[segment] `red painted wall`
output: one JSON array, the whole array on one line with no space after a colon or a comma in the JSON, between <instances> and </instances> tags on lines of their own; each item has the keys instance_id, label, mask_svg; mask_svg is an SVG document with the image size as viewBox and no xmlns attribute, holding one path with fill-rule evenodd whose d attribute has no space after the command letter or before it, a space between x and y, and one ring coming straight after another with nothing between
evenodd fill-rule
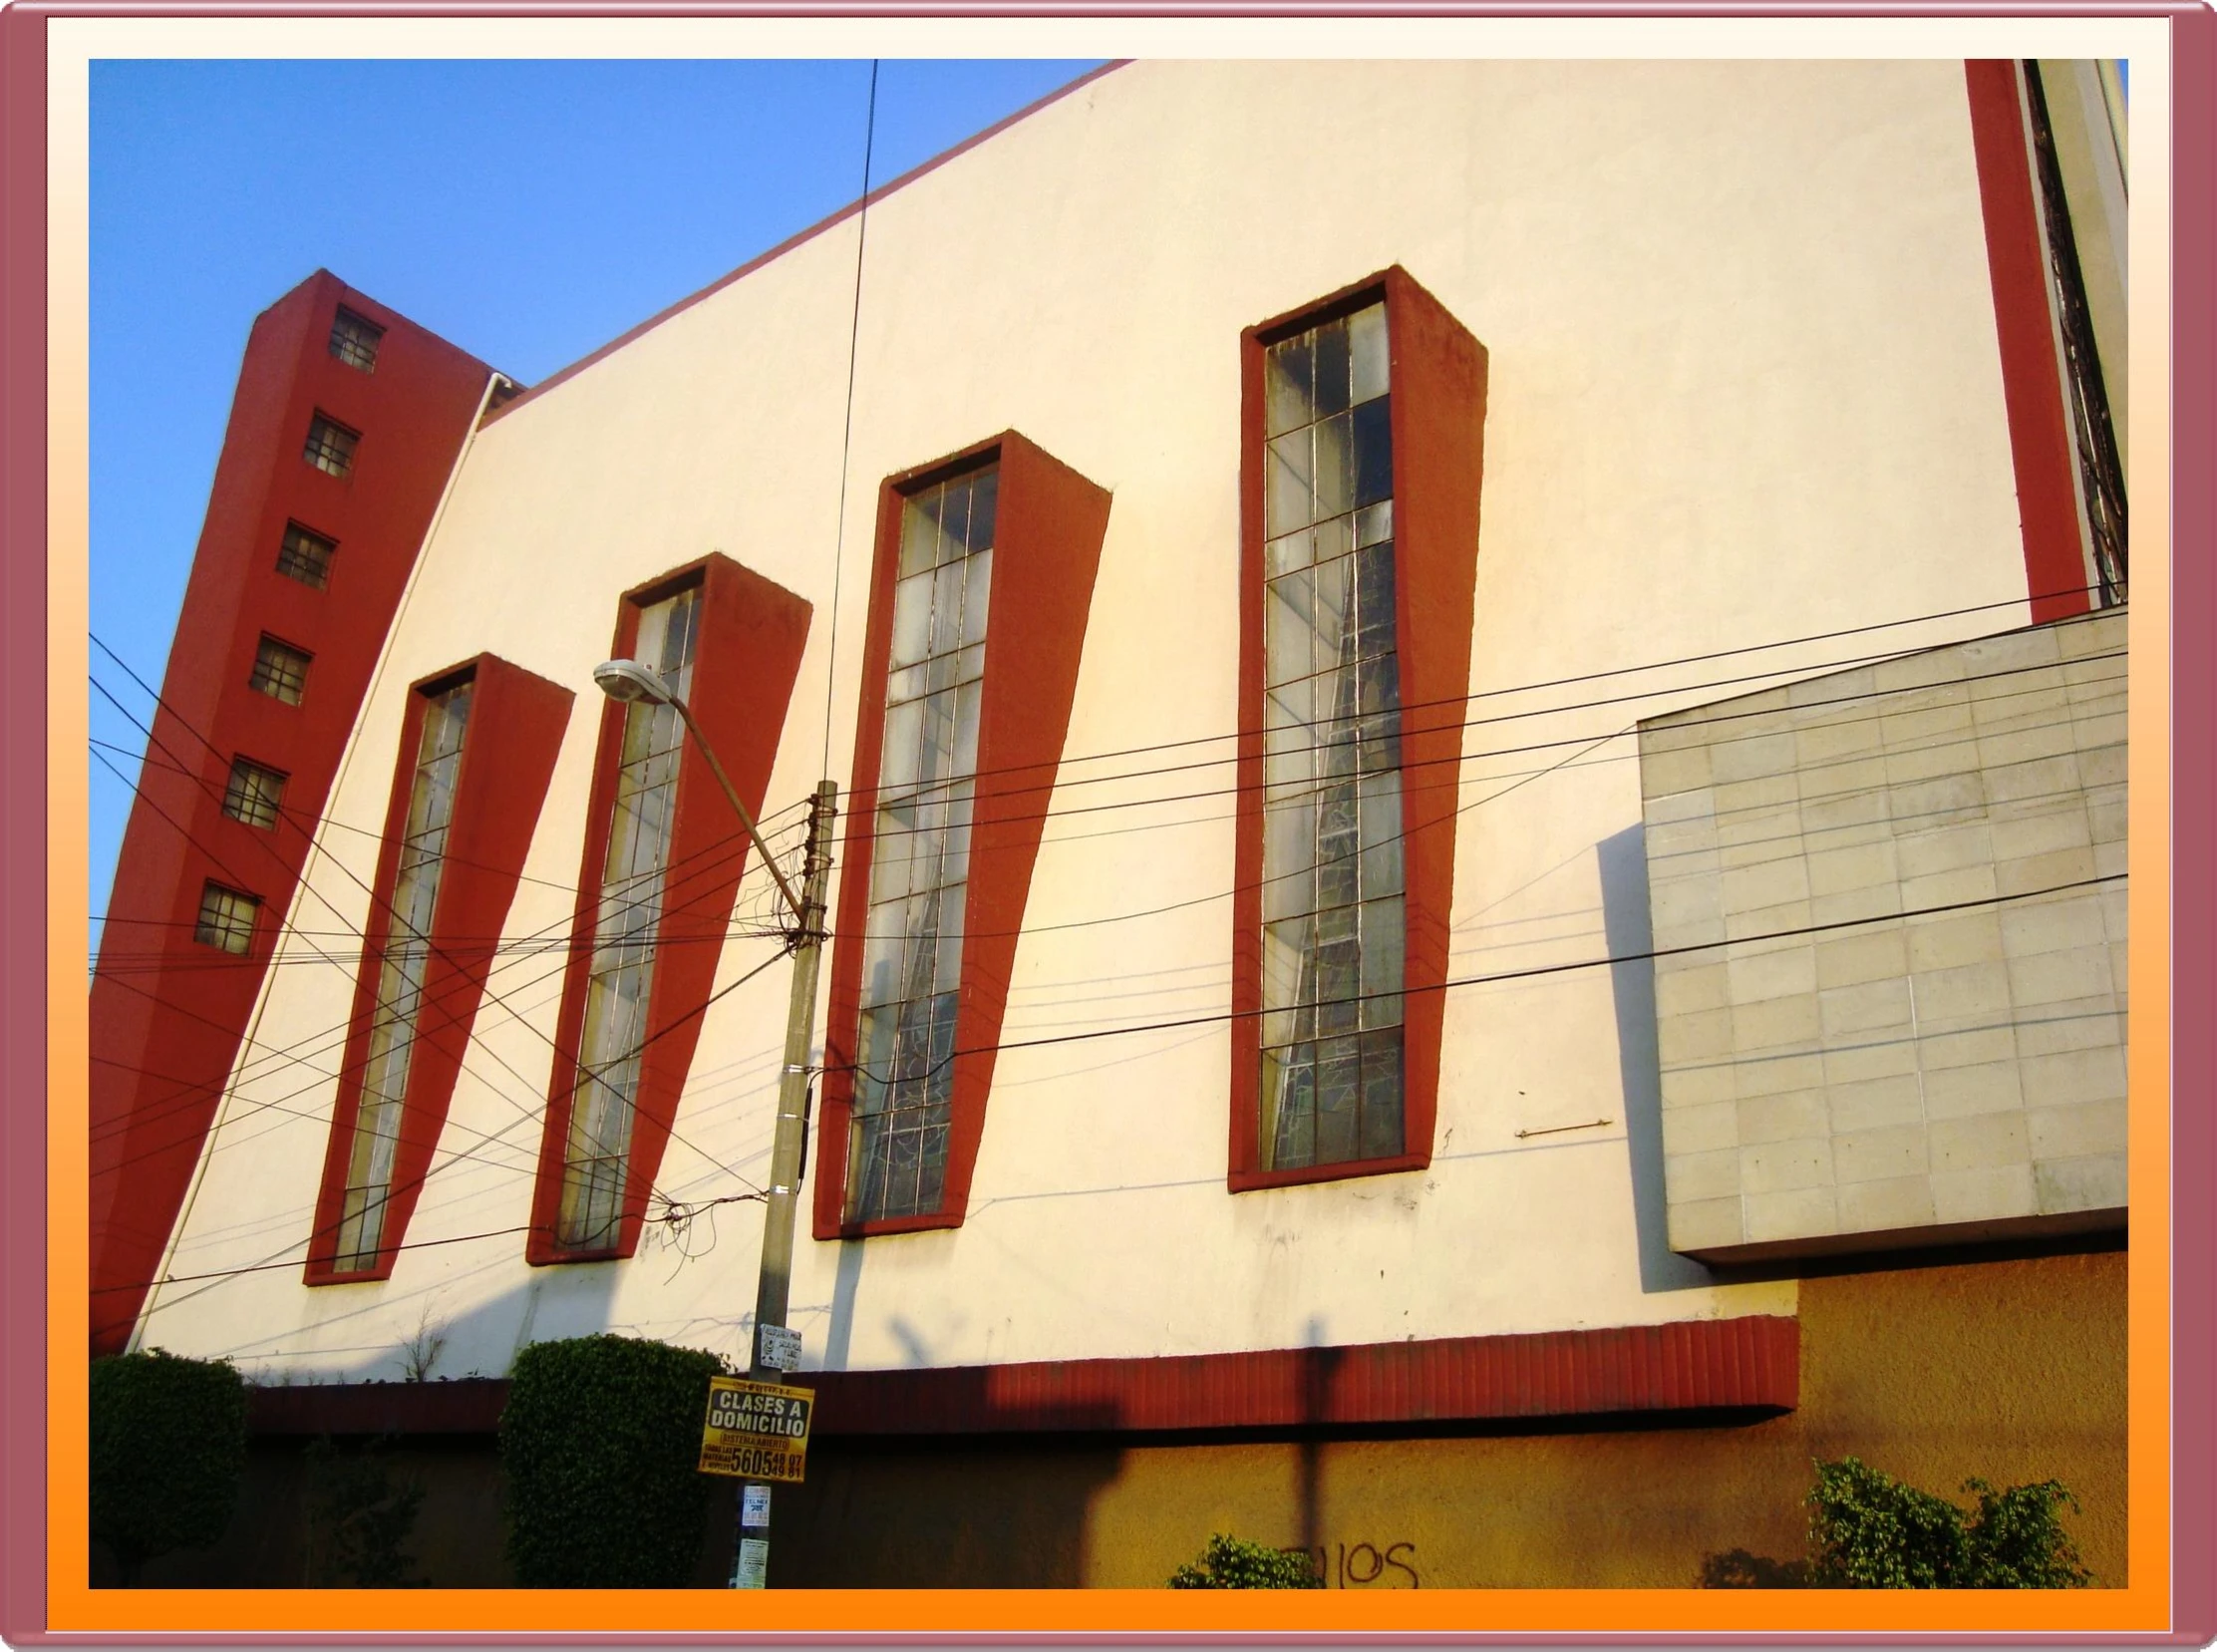
<instances>
[{"instance_id":1,"label":"red painted wall","mask_svg":"<svg viewBox=\"0 0 2217 1652\"><path fill-rule=\"evenodd\" d=\"M2092 605L2073 472L2076 462L2059 364L2046 256L2039 220L2039 196L2028 152L2018 65L2011 60L1971 60L1965 66L2020 514L2032 620L2037 625L2089 611Z\"/></svg>"},{"instance_id":2,"label":"red painted wall","mask_svg":"<svg viewBox=\"0 0 2217 1652\"><path fill-rule=\"evenodd\" d=\"M163 700L121 854L91 998L91 1342L95 1354L122 1350L146 1299L252 1011L274 937L287 912L309 840L417 552L476 412L489 369L320 270L255 320L163 683ZM251 950L235 958L192 940L203 882L208 877L262 897ZM228 819L219 808L234 754L287 773L283 819L266 831ZM290 707L247 687L259 640L265 631L313 654L302 704ZM327 589L317 591L276 571L278 547L288 519L338 541ZM350 475L334 479L301 458L310 421L318 410L362 434ZM327 339L340 304L386 329L372 374L330 356ZM309 1083L326 1069L255 1049L249 1054ZM335 928L331 914L311 899L302 927ZM342 943L333 950L350 970L359 947Z\"/></svg>"}]
</instances>

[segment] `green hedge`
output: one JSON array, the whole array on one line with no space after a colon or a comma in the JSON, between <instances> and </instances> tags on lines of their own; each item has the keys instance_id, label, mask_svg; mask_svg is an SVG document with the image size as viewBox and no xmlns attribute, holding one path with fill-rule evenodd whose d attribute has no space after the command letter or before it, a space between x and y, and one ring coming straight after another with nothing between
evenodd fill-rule
<instances>
[{"instance_id":1,"label":"green hedge","mask_svg":"<svg viewBox=\"0 0 2217 1652\"><path fill-rule=\"evenodd\" d=\"M225 1529L236 1501L246 1455L246 1401L240 1376L228 1362L187 1359L157 1350L94 1361L90 1371L90 1535L114 1553L126 1584L135 1582L147 1560L170 1550L214 1543Z\"/></svg>"},{"instance_id":2,"label":"green hedge","mask_svg":"<svg viewBox=\"0 0 2217 1652\"><path fill-rule=\"evenodd\" d=\"M1324 1585L1307 1550L1286 1551L1224 1534L1212 1534L1198 1563L1179 1566L1166 1585L1174 1589L1313 1589Z\"/></svg>"},{"instance_id":3,"label":"green hedge","mask_svg":"<svg viewBox=\"0 0 2217 1652\"><path fill-rule=\"evenodd\" d=\"M532 1344L516 1356L507 1404L499 1423L499 1450L507 1484L508 1553L518 1583L536 1587L679 1587L692 1583L703 1543L712 1480L696 1471L711 1379L726 1369L716 1355L612 1334Z\"/></svg>"}]
</instances>

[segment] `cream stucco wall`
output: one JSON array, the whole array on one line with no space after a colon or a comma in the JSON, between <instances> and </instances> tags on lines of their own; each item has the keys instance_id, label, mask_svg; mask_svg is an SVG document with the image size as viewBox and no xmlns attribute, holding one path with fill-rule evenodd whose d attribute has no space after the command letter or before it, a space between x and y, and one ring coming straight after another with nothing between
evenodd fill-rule
<instances>
[{"instance_id":1,"label":"cream stucco wall","mask_svg":"<svg viewBox=\"0 0 2217 1652\"><path fill-rule=\"evenodd\" d=\"M580 692L506 932L562 936L576 879L595 723L589 683L625 587L716 548L809 598L817 615L770 790L772 810L802 801L820 769L847 780L878 480L1011 427L1113 494L1067 751L1078 756L1228 733L1235 725L1239 329L1399 261L1490 351L1483 521L1449 973L1487 976L1644 945L1635 719L1711 700L1760 670L1800 672L2021 622L2025 585L1962 68L1959 63L1140 63L1108 74L890 195L869 211L841 573L832 581L855 223L838 224L505 414L477 437L423 560L331 805L335 823L381 828L407 682L485 649ZM844 1246L801 1240L792 1301L812 1364L874 1366L1169 1353L1479 1334L1791 1310L1791 1283L1722 1286L1666 1248L1651 1004L1636 972L1593 968L1457 989L1449 995L1435 1159L1427 1172L1237 1195L1224 1191L1228 1038L1222 1024L1003 1053L965 1226ZM522 1341L609 1328L737 1352L752 1299L759 1207L731 1204L628 1263L528 1269L517 1233L410 1250L388 1284L306 1290L286 1267L167 1287L145 1340L307 1377L396 1375L410 1339L443 1334L438 1373L499 1372ZM1231 800L1211 797L1051 820L1017 959L1004 1038L1222 1012L1230 989ZM325 1144L354 952L321 961L290 939L169 1263L177 1277L299 1257ZM508 961L484 1006L411 1242L521 1226L549 1074L559 955ZM659 1185L678 1198L713 1198L765 1177L786 971L776 965L710 1009ZM302 932L360 930L375 857L369 836L330 828L291 921ZM1229 767L1073 787L1150 760L1065 764L1057 810L1229 788ZM1717 660L1695 657L1987 603L1985 613ZM719 984L762 963L772 942L734 940Z\"/></svg>"}]
</instances>

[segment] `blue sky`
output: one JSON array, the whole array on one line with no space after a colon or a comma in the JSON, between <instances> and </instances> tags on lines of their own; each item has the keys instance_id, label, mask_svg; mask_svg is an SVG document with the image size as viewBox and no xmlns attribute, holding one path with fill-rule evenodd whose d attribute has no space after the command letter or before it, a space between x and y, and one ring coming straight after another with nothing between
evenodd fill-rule
<instances>
[{"instance_id":1,"label":"blue sky","mask_svg":"<svg viewBox=\"0 0 2217 1652\"><path fill-rule=\"evenodd\" d=\"M320 266L525 384L539 380L852 199L860 190L870 64L862 62L96 62L91 75L91 627L145 679L159 685L249 327L256 312ZM872 180L892 177L1095 67L1091 62L902 60L881 65ZM90 891L94 918L104 909L132 794L96 757L137 774L131 758L97 750L91 773ZM139 752L145 736L94 692L92 738ZM152 707L124 673L95 648L93 674L143 721Z\"/></svg>"}]
</instances>

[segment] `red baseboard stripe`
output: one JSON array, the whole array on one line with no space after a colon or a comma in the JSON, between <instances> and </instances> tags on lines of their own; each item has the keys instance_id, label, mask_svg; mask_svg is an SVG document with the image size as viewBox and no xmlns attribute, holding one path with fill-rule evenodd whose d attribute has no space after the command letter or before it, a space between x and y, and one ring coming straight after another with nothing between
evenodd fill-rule
<instances>
[{"instance_id":1,"label":"red baseboard stripe","mask_svg":"<svg viewBox=\"0 0 2217 1652\"><path fill-rule=\"evenodd\" d=\"M1478 1421L1716 1410L1791 1410L1798 1394L1798 1324L1791 1317L1751 1316L1638 1327L1229 1354L809 1374L793 1379L817 1392L817 1436L951 1436L1064 1432L1142 1432ZM507 1396L501 1379L263 1388L250 1391L249 1426L256 1435L491 1433Z\"/></svg>"}]
</instances>

